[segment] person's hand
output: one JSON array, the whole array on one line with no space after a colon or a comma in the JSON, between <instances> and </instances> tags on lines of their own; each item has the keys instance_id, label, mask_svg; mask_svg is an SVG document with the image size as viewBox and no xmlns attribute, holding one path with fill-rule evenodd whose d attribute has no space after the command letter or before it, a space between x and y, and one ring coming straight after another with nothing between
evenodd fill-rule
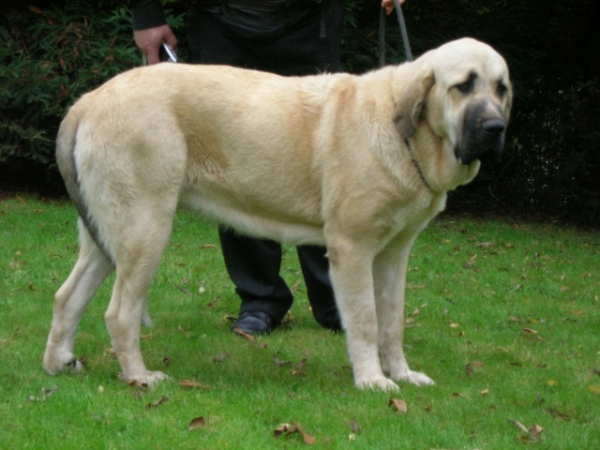
<instances>
[{"instance_id":1,"label":"person's hand","mask_svg":"<svg viewBox=\"0 0 600 450\"><path fill-rule=\"evenodd\" d=\"M169 45L176 51L177 45L177 39L168 25L163 25L158 27L134 31L134 39L136 44L140 49L145 57L148 64L150 65L160 62L159 51L162 44L166 42Z\"/></svg>"},{"instance_id":2,"label":"person's hand","mask_svg":"<svg viewBox=\"0 0 600 450\"><path fill-rule=\"evenodd\" d=\"M394 4L393 0L382 0L381 5L382 8L385 9L385 13L388 15L394 10ZM399 0L400 4L404 4L405 0Z\"/></svg>"}]
</instances>

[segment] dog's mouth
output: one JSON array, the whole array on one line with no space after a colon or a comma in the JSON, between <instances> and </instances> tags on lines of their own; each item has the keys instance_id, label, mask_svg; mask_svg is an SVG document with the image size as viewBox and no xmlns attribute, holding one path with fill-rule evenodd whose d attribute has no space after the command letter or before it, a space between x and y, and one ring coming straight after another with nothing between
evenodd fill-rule
<instances>
[{"instance_id":1,"label":"dog's mouth","mask_svg":"<svg viewBox=\"0 0 600 450\"><path fill-rule=\"evenodd\" d=\"M467 113L465 116L462 140L455 148L455 155L460 163L466 165L470 165L473 161L478 160L485 162L491 161L496 162L500 160L502 150L504 146L506 125L505 120L501 117L480 117L477 113L477 107L471 113Z\"/></svg>"}]
</instances>

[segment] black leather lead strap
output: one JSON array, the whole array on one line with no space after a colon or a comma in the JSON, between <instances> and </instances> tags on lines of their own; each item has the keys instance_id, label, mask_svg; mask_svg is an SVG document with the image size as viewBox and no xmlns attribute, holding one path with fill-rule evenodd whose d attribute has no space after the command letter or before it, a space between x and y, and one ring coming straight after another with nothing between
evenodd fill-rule
<instances>
[{"instance_id":1,"label":"black leather lead strap","mask_svg":"<svg viewBox=\"0 0 600 450\"><path fill-rule=\"evenodd\" d=\"M383 8L384 7L380 7L379 30L378 50L379 60L379 67L383 67L385 64L385 12Z\"/></svg>"},{"instance_id":2,"label":"black leather lead strap","mask_svg":"<svg viewBox=\"0 0 600 450\"><path fill-rule=\"evenodd\" d=\"M393 0L400 28L404 46L404 50L407 61L412 61L413 57L409 41L407 30L399 0ZM380 12L379 35L379 64L381 68L385 65L385 14L382 7Z\"/></svg>"}]
</instances>

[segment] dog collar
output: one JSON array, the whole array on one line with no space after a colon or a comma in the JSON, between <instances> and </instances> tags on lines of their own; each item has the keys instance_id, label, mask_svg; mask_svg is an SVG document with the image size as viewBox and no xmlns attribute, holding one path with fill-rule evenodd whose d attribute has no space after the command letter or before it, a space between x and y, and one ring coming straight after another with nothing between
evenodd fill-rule
<instances>
[{"instance_id":1,"label":"dog collar","mask_svg":"<svg viewBox=\"0 0 600 450\"><path fill-rule=\"evenodd\" d=\"M408 139L409 138L405 138L405 144L407 148L411 158L411 161L417 172L419 176L419 177L423 183L429 190L433 192L433 190L427 180L419 164L416 159L412 150L412 148Z\"/></svg>"}]
</instances>

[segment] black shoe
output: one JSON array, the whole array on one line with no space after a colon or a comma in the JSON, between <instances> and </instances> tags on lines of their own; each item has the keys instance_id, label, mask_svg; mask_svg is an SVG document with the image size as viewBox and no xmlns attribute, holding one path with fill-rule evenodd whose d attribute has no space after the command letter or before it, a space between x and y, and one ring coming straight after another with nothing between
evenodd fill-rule
<instances>
[{"instance_id":1,"label":"black shoe","mask_svg":"<svg viewBox=\"0 0 600 450\"><path fill-rule=\"evenodd\" d=\"M340 317L336 308L332 310L328 311L325 315L319 322L322 327L335 332L339 332L343 331Z\"/></svg>"},{"instance_id":2,"label":"black shoe","mask_svg":"<svg viewBox=\"0 0 600 450\"><path fill-rule=\"evenodd\" d=\"M236 328L247 334L264 334L269 333L277 327L280 322L275 320L272 316L264 312L256 310L251 310L242 312L237 320L232 325L230 329L235 333Z\"/></svg>"}]
</instances>

